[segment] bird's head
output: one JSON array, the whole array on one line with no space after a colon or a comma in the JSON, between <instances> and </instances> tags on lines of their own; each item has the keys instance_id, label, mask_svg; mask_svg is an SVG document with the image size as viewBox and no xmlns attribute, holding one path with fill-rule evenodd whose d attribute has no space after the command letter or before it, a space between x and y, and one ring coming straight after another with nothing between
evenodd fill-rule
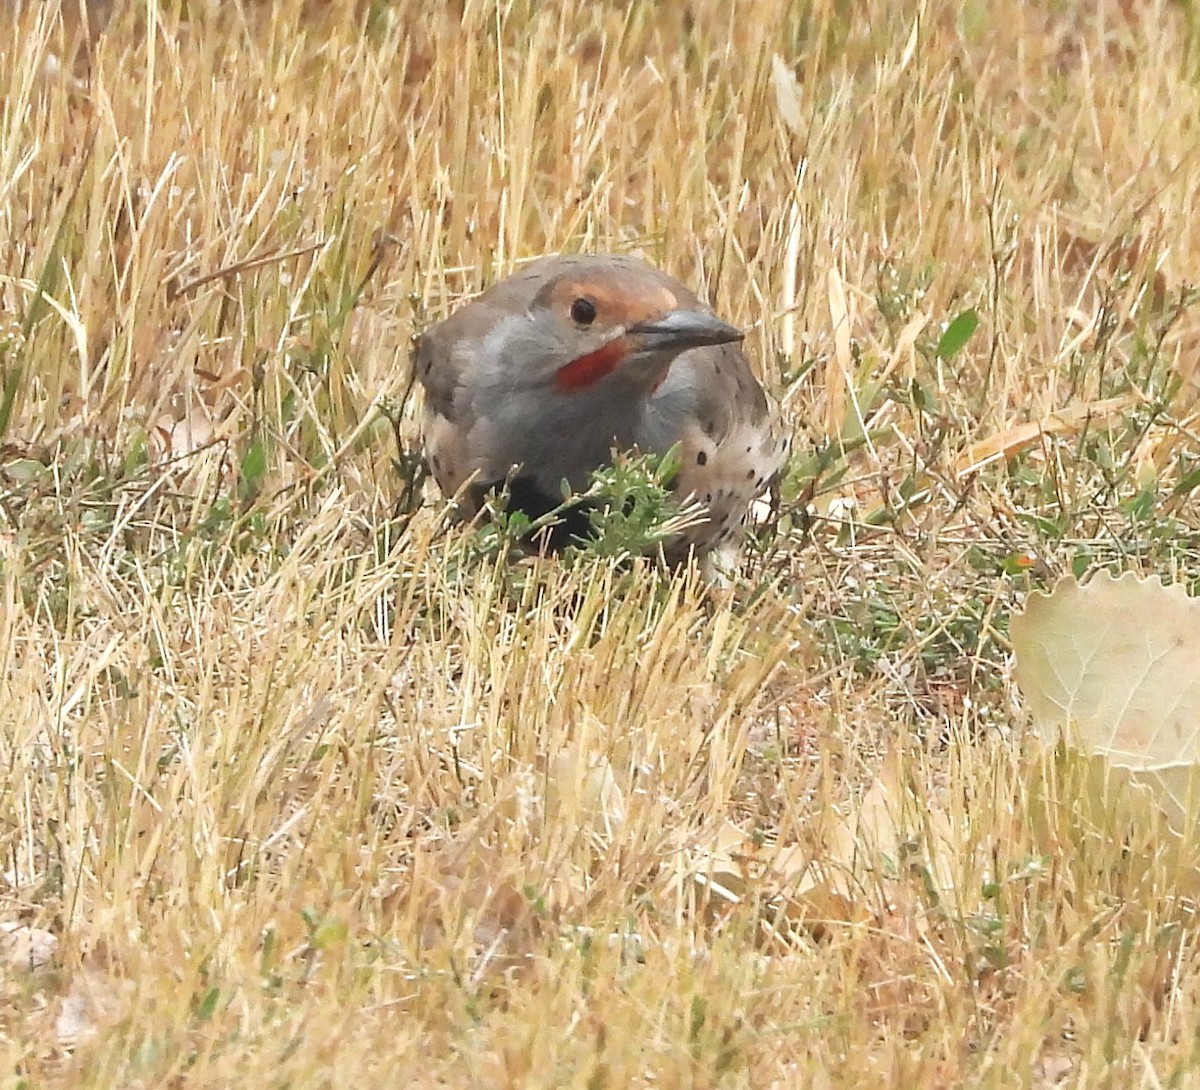
<instances>
[{"instance_id":1,"label":"bird's head","mask_svg":"<svg viewBox=\"0 0 1200 1090\"><path fill-rule=\"evenodd\" d=\"M653 271L626 267L572 271L548 280L535 295L520 333L522 364L530 380L567 394L605 386L646 393L661 384L676 356L689 349L738 341L744 336L738 329L686 302L682 303Z\"/></svg>"}]
</instances>

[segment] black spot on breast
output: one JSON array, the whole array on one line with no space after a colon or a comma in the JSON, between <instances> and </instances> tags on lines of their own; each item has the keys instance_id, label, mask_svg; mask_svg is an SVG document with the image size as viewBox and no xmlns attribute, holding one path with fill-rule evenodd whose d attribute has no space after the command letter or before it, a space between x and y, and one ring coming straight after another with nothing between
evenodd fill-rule
<instances>
[{"instance_id":1,"label":"black spot on breast","mask_svg":"<svg viewBox=\"0 0 1200 1090\"><path fill-rule=\"evenodd\" d=\"M708 458L707 452L701 451L697 454L696 461L698 465L703 466L707 464Z\"/></svg>"},{"instance_id":2,"label":"black spot on breast","mask_svg":"<svg viewBox=\"0 0 1200 1090\"><path fill-rule=\"evenodd\" d=\"M752 467L747 473L746 476L748 480L754 480L756 475L755 471Z\"/></svg>"}]
</instances>

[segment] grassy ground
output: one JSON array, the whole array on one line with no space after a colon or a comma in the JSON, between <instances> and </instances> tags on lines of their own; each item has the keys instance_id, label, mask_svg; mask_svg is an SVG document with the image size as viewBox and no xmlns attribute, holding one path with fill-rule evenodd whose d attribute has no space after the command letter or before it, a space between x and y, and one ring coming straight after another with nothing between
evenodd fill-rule
<instances>
[{"instance_id":1,"label":"grassy ground","mask_svg":"<svg viewBox=\"0 0 1200 1090\"><path fill-rule=\"evenodd\" d=\"M0 1060L5 1083L24 1086L1149 1087L1193 1085L1200 995L1185 857L1158 840L1105 837L1082 818L1083 780L1028 743L1006 641L1008 618L1030 587L1105 564L1200 580L1196 369L1200 339L1200 45L1189 4L1113 2L593 3L116 3L106 32L74 60L51 4L6 2L0 61L0 922L10 938L0 979ZM723 315L751 330L747 343L800 440L776 513L729 595L607 559L508 563L489 536L447 527L438 498L413 491L417 438L405 367L410 334L526 257L574 248L635 249L707 292Z\"/></svg>"}]
</instances>

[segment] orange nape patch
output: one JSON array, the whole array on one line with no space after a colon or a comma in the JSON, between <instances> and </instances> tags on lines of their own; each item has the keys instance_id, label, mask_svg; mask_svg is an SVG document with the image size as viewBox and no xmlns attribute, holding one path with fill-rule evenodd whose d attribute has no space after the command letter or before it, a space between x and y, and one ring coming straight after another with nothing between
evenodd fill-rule
<instances>
[{"instance_id":1,"label":"orange nape patch","mask_svg":"<svg viewBox=\"0 0 1200 1090\"><path fill-rule=\"evenodd\" d=\"M629 352L631 346L628 337L620 336L606 343L599 348L578 358L558 369L555 376L556 385L562 391L577 391L589 387L612 372Z\"/></svg>"}]
</instances>

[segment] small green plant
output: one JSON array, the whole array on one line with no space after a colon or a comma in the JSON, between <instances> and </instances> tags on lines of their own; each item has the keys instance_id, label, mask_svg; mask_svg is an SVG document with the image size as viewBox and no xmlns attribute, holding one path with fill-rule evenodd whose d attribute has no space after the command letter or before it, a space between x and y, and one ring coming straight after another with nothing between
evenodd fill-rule
<instances>
[{"instance_id":1,"label":"small green plant","mask_svg":"<svg viewBox=\"0 0 1200 1090\"><path fill-rule=\"evenodd\" d=\"M562 485L562 502L546 514L533 518L519 508L509 507L510 489L491 494L486 502L489 516L476 533L475 552L479 558L491 558L502 552L528 553L548 548L562 552L568 564L595 558L620 559L653 554L676 535L705 517L699 505L679 506L670 491L679 467L678 454L673 450L662 456L636 454L616 457L611 464L594 470L587 490L574 495L565 481Z\"/></svg>"},{"instance_id":2,"label":"small green plant","mask_svg":"<svg viewBox=\"0 0 1200 1090\"><path fill-rule=\"evenodd\" d=\"M574 547L583 555L620 558L652 553L673 537L704 517L701 509L693 504L681 510L669 491L679 469L678 451L673 449L660 458L653 455L619 457L609 466L599 468L593 474L591 485L581 498L588 506L590 535Z\"/></svg>"}]
</instances>

